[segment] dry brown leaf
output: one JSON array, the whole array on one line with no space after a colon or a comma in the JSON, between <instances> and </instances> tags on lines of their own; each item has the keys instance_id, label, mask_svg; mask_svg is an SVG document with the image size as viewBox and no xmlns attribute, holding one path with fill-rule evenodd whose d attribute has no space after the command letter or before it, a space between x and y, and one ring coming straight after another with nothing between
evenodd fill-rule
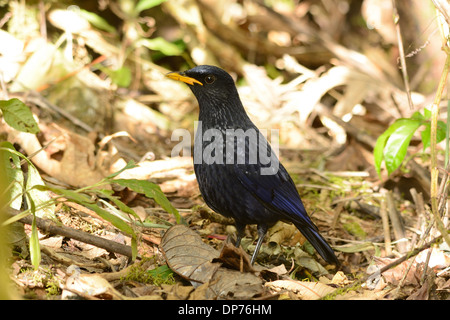
<instances>
[{"instance_id":1,"label":"dry brown leaf","mask_svg":"<svg viewBox=\"0 0 450 320\"><path fill-rule=\"evenodd\" d=\"M279 221L270 229L270 233L268 239L268 243L275 245L280 245L289 240L289 245L294 246L298 241L304 242L304 239L293 224L289 224L281 221Z\"/></svg>"},{"instance_id":2,"label":"dry brown leaf","mask_svg":"<svg viewBox=\"0 0 450 320\"><path fill-rule=\"evenodd\" d=\"M174 272L191 281L191 282L196 289L189 299L250 299L263 293L263 289L262 280L251 272L243 272L223 267L221 265L226 264L230 267L237 267L243 270L251 269L246 255L241 255L238 251L242 249L231 250L230 247L223 252L219 260L219 252L204 243L199 235L185 226L181 225L177 225L170 228L163 237L161 241L161 247L164 255L169 266Z\"/></svg>"},{"instance_id":3,"label":"dry brown leaf","mask_svg":"<svg viewBox=\"0 0 450 320\"><path fill-rule=\"evenodd\" d=\"M291 280L275 280L277 281L267 282L265 286L277 292L282 290L286 290L295 293L300 299L305 300L316 300L321 298L335 290L334 288L322 283L318 282L314 282Z\"/></svg>"},{"instance_id":4,"label":"dry brown leaf","mask_svg":"<svg viewBox=\"0 0 450 320\"><path fill-rule=\"evenodd\" d=\"M344 286L350 284L350 282L346 275L341 271L338 271L333 277L330 283L335 285Z\"/></svg>"},{"instance_id":5,"label":"dry brown leaf","mask_svg":"<svg viewBox=\"0 0 450 320\"><path fill-rule=\"evenodd\" d=\"M250 263L249 257L245 251L240 247L236 248L232 243L226 242L223 247L218 258L213 261L217 262L221 262L223 267L224 266L231 269L238 270L242 272L249 272L254 271Z\"/></svg>"},{"instance_id":6,"label":"dry brown leaf","mask_svg":"<svg viewBox=\"0 0 450 320\"><path fill-rule=\"evenodd\" d=\"M66 144L66 148L63 156L60 162L60 166L57 171L52 174L53 177L75 187L82 187L92 185L101 180L105 175L100 168L97 167L95 161L95 147L91 140L87 138L69 131L63 132Z\"/></svg>"},{"instance_id":7,"label":"dry brown leaf","mask_svg":"<svg viewBox=\"0 0 450 320\"><path fill-rule=\"evenodd\" d=\"M372 290L368 290L358 291L350 290L346 291L343 293L335 296L335 300L379 300L384 298L391 290L392 289L386 289L377 291Z\"/></svg>"},{"instance_id":8,"label":"dry brown leaf","mask_svg":"<svg viewBox=\"0 0 450 320\"><path fill-rule=\"evenodd\" d=\"M85 298L97 298L109 300L123 299L124 298L117 290L113 288L109 282L100 276L96 274L81 274L79 268L72 265L66 271L72 275L66 281L66 290L64 290L62 295L62 299L69 299L74 297L74 292L81 296Z\"/></svg>"},{"instance_id":9,"label":"dry brown leaf","mask_svg":"<svg viewBox=\"0 0 450 320\"><path fill-rule=\"evenodd\" d=\"M427 261L427 256L430 249L432 251L428 261L428 267L434 270L447 267L449 263L449 257L441 250L434 248L429 249L421 252L416 256L410 268L411 261L410 259L401 263L393 268L386 271L382 274L383 279L388 283L391 283L396 286L403 278L409 267L409 270L405 278L404 285L410 284L414 285L418 285L422 276L425 261ZM375 265L370 266L367 272L372 273L378 269L378 270L396 260L397 259L374 257Z\"/></svg>"},{"instance_id":10,"label":"dry brown leaf","mask_svg":"<svg viewBox=\"0 0 450 320\"><path fill-rule=\"evenodd\" d=\"M36 166L52 177L66 184L76 187L82 187L92 185L99 181L108 173L107 168L101 168L96 165L95 147L92 141L85 137L58 127L60 134L58 138L59 148L63 151L63 155L60 161L51 158L48 153L42 150L42 146L35 135L17 131L7 127L8 130L9 140L19 144L24 149L26 154L30 155L34 155L31 159Z\"/></svg>"},{"instance_id":11,"label":"dry brown leaf","mask_svg":"<svg viewBox=\"0 0 450 320\"><path fill-rule=\"evenodd\" d=\"M418 285L421 274L421 267L419 271L417 265L415 262L408 271L410 263L409 259L393 268L388 270L383 273L383 278L386 282L391 284L396 285L402 280L407 270L408 272L406 276L404 284ZM380 269L397 259L374 257L375 264L375 268Z\"/></svg>"},{"instance_id":12,"label":"dry brown leaf","mask_svg":"<svg viewBox=\"0 0 450 320\"><path fill-rule=\"evenodd\" d=\"M62 236L55 236L39 240L39 243L42 245L52 248L52 249L61 248L62 242L64 237Z\"/></svg>"},{"instance_id":13,"label":"dry brown leaf","mask_svg":"<svg viewBox=\"0 0 450 320\"><path fill-rule=\"evenodd\" d=\"M407 298L406 300L427 300L429 299L430 289L429 282L427 281L425 281L423 285L416 291Z\"/></svg>"},{"instance_id":14,"label":"dry brown leaf","mask_svg":"<svg viewBox=\"0 0 450 320\"><path fill-rule=\"evenodd\" d=\"M206 292L208 299L226 299L247 300L259 296L263 293L263 287L262 280L257 276L249 272L242 272L225 268L219 268L208 284L208 291Z\"/></svg>"},{"instance_id":15,"label":"dry brown leaf","mask_svg":"<svg viewBox=\"0 0 450 320\"><path fill-rule=\"evenodd\" d=\"M208 282L219 267L220 263L212 263L212 259L219 257L219 252L203 242L199 235L184 225L175 225L166 231L161 241L161 248L168 265L176 273L192 282L194 286L198 286L199 284Z\"/></svg>"},{"instance_id":16,"label":"dry brown leaf","mask_svg":"<svg viewBox=\"0 0 450 320\"><path fill-rule=\"evenodd\" d=\"M175 157L162 160L150 161L145 161L141 162L135 167L127 170L118 175L117 178L124 179L149 179L150 177L154 178L155 176L158 177L158 174L174 171L180 169L193 170L193 162L191 157ZM120 167L116 168L120 170Z\"/></svg>"},{"instance_id":17,"label":"dry brown leaf","mask_svg":"<svg viewBox=\"0 0 450 320\"><path fill-rule=\"evenodd\" d=\"M192 286L183 286L177 283L177 284L172 285L166 284L162 284L161 286L163 290L167 295L166 300L187 300L192 292L194 291L194 287Z\"/></svg>"}]
</instances>

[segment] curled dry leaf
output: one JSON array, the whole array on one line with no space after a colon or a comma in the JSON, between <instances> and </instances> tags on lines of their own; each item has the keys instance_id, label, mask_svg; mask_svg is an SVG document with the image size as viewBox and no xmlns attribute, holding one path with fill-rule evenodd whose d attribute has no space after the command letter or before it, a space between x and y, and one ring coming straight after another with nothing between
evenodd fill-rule
<instances>
[{"instance_id":1,"label":"curled dry leaf","mask_svg":"<svg viewBox=\"0 0 450 320\"><path fill-rule=\"evenodd\" d=\"M191 281L195 287L200 283L207 283L220 265L219 263L212 263L212 259L219 257L219 252L203 242L199 235L190 229L183 225L175 225L168 230L164 235L161 241L161 247L167 263L172 270L181 276Z\"/></svg>"},{"instance_id":2,"label":"curled dry leaf","mask_svg":"<svg viewBox=\"0 0 450 320\"><path fill-rule=\"evenodd\" d=\"M177 225L170 228L163 237L161 243L161 247L164 255L169 266L174 272L191 281L196 290L191 294L190 299L250 299L261 295L264 289L260 278L251 272L245 272L244 270L252 269L246 256L239 252L239 249L231 250L229 246L225 246L221 253L202 242L201 237L184 225ZM224 267L222 265L234 268L239 268L235 270Z\"/></svg>"},{"instance_id":3,"label":"curled dry leaf","mask_svg":"<svg viewBox=\"0 0 450 320\"><path fill-rule=\"evenodd\" d=\"M248 272L254 271L251 265L249 257L245 251L241 247L237 248L232 244L227 242L221 250L219 258L214 260L216 262L221 262L225 266L231 269Z\"/></svg>"}]
</instances>

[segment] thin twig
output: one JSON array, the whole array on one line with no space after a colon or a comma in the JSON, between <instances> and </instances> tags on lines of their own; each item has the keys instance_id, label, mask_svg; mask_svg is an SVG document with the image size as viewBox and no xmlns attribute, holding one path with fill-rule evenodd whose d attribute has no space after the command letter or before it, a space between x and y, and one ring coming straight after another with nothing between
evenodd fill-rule
<instances>
[{"instance_id":1,"label":"thin twig","mask_svg":"<svg viewBox=\"0 0 450 320\"><path fill-rule=\"evenodd\" d=\"M391 241L389 223L389 219L386 208L386 199L381 199L380 213L382 220L383 229L384 233L384 239L386 255L388 256L392 253L391 246Z\"/></svg>"},{"instance_id":2,"label":"thin twig","mask_svg":"<svg viewBox=\"0 0 450 320\"><path fill-rule=\"evenodd\" d=\"M405 231L403 223L399 214L395 206L395 202L392 194L389 190L386 194L387 208L388 214L391 222L397 244L397 248L400 253L403 253L407 251L407 245Z\"/></svg>"},{"instance_id":3,"label":"thin twig","mask_svg":"<svg viewBox=\"0 0 450 320\"><path fill-rule=\"evenodd\" d=\"M414 107L411 96L411 92L409 82L409 78L406 65L404 50L402 38L400 30L399 17L399 15L396 7L395 0L392 0L394 23L396 31L397 36L399 53L399 57L401 65L401 69L404 83L410 108L410 110L414 110Z\"/></svg>"}]
</instances>

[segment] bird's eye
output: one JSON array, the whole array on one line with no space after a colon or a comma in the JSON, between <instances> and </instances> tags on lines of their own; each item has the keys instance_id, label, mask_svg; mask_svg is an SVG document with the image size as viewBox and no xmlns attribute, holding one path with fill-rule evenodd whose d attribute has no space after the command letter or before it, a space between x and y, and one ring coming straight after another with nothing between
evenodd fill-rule
<instances>
[{"instance_id":1,"label":"bird's eye","mask_svg":"<svg viewBox=\"0 0 450 320\"><path fill-rule=\"evenodd\" d=\"M216 79L214 75L207 75L205 78L205 82L208 84L210 84L214 83Z\"/></svg>"}]
</instances>

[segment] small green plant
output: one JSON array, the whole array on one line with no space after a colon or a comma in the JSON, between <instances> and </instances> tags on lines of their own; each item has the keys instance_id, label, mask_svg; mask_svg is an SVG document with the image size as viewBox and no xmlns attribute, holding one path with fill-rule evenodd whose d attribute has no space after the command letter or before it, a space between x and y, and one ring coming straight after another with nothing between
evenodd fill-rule
<instances>
[{"instance_id":1,"label":"small green plant","mask_svg":"<svg viewBox=\"0 0 450 320\"><path fill-rule=\"evenodd\" d=\"M1 226L8 225L30 214L33 215L32 231L30 237L30 253L31 261L35 269L39 268L41 257L36 222L36 217L55 218L54 213L57 202L71 201L93 210L97 214L120 230L130 235L133 261L137 254L137 235L135 231L134 224L142 225L139 216L129 207L118 198L114 196L112 191L102 187L116 183L151 198L165 210L175 216L177 223L184 223L182 217L165 196L159 186L146 180L126 179L113 179L125 170L135 167L133 162L128 163L124 168L104 178L96 184L75 190L69 190L45 185L33 163L25 156L16 150L10 142L5 141L0 143L0 176L6 177L6 190L2 190L2 198L6 200L0 204L0 212L10 207L20 211L22 204L22 198L24 194L28 205L28 209L4 221ZM18 130L34 134L40 131L29 108L17 98L6 101L0 101L0 109L6 122L12 127ZM26 180L21 167L21 157L28 165L28 172ZM145 227L168 228L167 225L145 223ZM50 198L49 190L58 196Z\"/></svg>"},{"instance_id":2,"label":"small green plant","mask_svg":"<svg viewBox=\"0 0 450 320\"><path fill-rule=\"evenodd\" d=\"M31 110L23 102L16 98L12 98L14 99L0 101L0 109L2 113L4 119L7 124L17 130L24 132L35 134L40 131L38 125L34 119Z\"/></svg>"},{"instance_id":3,"label":"small green plant","mask_svg":"<svg viewBox=\"0 0 450 320\"><path fill-rule=\"evenodd\" d=\"M167 265L162 265L150 270L147 270L143 267L148 260L153 258L144 258L141 262L133 266L130 271L124 279L125 280L129 280L136 281L142 283L152 284L157 286L163 284L175 284L174 273Z\"/></svg>"},{"instance_id":4,"label":"small green plant","mask_svg":"<svg viewBox=\"0 0 450 320\"><path fill-rule=\"evenodd\" d=\"M389 175L401 165L405 158L407 151L407 149L414 134L419 128L424 127L424 129L421 133L421 137L424 151L430 146L431 126L431 110L425 109L423 114L416 112L409 118L402 118L395 121L377 140L374 150L375 167L378 174L381 178L381 165L383 160ZM447 127L445 123L441 121L438 121L436 135L437 144L438 143L444 140L446 136Z\"/></svg>"}]
</instances>

